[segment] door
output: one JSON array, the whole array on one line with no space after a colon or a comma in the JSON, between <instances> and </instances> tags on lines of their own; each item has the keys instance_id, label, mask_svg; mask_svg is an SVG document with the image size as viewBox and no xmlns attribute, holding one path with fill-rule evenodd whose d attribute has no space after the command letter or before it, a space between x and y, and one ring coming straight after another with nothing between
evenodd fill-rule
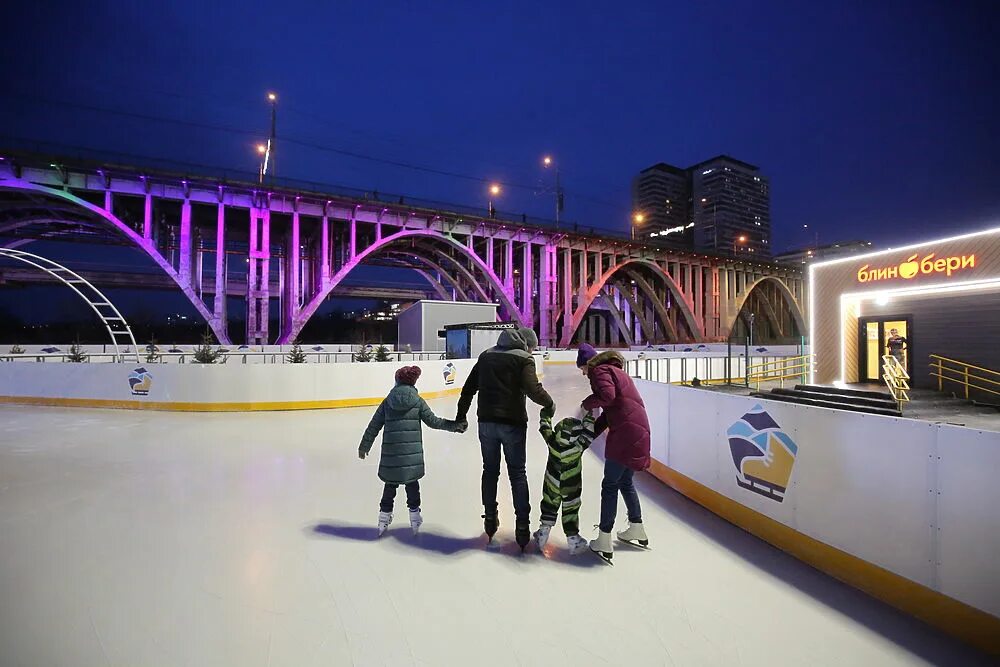
<instances>
[{"instance_id":1,"label":"door","mask_svg":"<svg viewBox=\"0 0 1000 667\"><path fill-rule=\"evenodd\" d=\"M859 381L863 383L874 383L881 384L883 380L883 355L890 354L898 359L908 373L912 376L912 361L910 353L912 334L912 318L907 316L862 317L859 322Z\"/></svg>"}]
</instances>

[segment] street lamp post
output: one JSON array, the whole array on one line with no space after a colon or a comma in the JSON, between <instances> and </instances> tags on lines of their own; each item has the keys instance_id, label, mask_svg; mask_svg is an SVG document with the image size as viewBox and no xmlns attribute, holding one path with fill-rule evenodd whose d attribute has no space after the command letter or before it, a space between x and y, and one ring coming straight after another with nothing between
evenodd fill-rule
<instances>
[{"instance_id":1,"label":"street lamp post","mask_svg":"<svg viewBox=\"0 0 1000 667\"><path fill-rule=\"evenodd\" d=\"M263 151L258 147L258 152L262 152L263 159L260 171L260 182L262 183L270 168L270 174L273 180L274 172L274 159L273 154L275 149L276 137L276 105L277 97L274 92L268 92L266 97L271 106L271 125L269 137Z\"/></svg>"},{"instance_id":2,"label":"street lamp post","mask_svg":"<svg viewBox=\"0 0 1000 667\"><path fill-rule=\"evenodd\" d=\"M489 186L489 192L490 196L488 206L489 217L492 219L496 219L496 211L493 200L502 192L499 184L494 183Z\"/></svg>"},{"instance_id":3,"label":"street lamp post","mask_svg":"<svg viewBox=\"0 0 1000 667\"><path fill-rule=\"evenodd\" d=\"M645 219L645 215L641 212L637 212L633 214L631 228L631 237L634 242L636 235L636 226L644 224Z\"/></svg>"},{"instance_id":4,"label":"street lamp post","mask_svg":"<svg viewBox=\"0 0 1000 667\"><path fill-rule=\"evenodd\" d=\"M259 183L263 184L264 175L265 171L265 158L267 151L267 147L264 143L259 143L256 147L257 152L261 160L258 171L259 173Z\"/></svg>"},{"instance_id":5,"label":"street lamp post","mask_svg":"<svg viewBox=\"0 0 1000 667\"><path fill-rule=\"evenodd\" d=\"M545 169L554 166L555 178L555 191L556 197L555 220L557 227L559 224L564 202L564 198L561 188L559 166L555 164L552 156L544 156L543 163Z\"/></svg>"}]
</instances>

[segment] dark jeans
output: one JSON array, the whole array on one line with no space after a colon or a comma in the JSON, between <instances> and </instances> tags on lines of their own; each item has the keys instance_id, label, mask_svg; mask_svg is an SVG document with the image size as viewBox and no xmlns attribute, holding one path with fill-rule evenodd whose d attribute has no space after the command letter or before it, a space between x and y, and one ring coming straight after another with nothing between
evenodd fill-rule
<instances>
[{"instance_id":1,"label":"dark jeans","mask_svg":"<svg viewBox=\"0 0 1000 667\"><path fill-rule=\"evenodd\" d=\"M602 482L600 531L609 532L613 531L617 512L618 494L620 490L628 512L628 520L632 523L641 523L642 519L640 503L633 484L633 471L617 462L606 459L604 477Z\"/></svg>"},{"instance_id":2,"label":"dark jeans","mask_svg":"<svg viewBox=\"0 0 1000 667\"><path fill-rule=\"evenodd\" d=\"M526 425L520 426L488 422L480 422L478 426L483 462L482 487L482 502L486 514L495 514L497 505L497 488L500 472L501 451L505 460L512 491L515 514L518 522L528 522L530 511L529 491L525 468L526 458Z\"/></svg>"},{"instance_id":3,"label":"dark jeans","mask_svg":"<svg viewBox=\"0 0 1000 667\"><path fill-rule=\"evenodd\" d=\"M419 481L416 481L405 484L405 488L408 508L412 510L419 510L421 501L420 494ZM385 483L384 490L380 504L380 511L385 512L392 512L396 493L399 485L392 483Z\"/></svg>"}]
</instances>

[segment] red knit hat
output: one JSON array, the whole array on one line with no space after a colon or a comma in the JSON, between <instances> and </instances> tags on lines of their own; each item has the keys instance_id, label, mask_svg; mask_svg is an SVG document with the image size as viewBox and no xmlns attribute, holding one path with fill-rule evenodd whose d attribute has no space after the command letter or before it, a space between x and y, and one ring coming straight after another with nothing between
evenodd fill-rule
<instances>
[{"instance_id":1,"label":"red knit hat","mask_svg":"<svg viewBox=\"0 0 1000 667\"><path fill-rule=\"evenodd\" d=\"M395 381L400 384L415 385L421 374L421 368L417 366L406 366L397 370L395 374Z\"/></svg>"}]
</instances>

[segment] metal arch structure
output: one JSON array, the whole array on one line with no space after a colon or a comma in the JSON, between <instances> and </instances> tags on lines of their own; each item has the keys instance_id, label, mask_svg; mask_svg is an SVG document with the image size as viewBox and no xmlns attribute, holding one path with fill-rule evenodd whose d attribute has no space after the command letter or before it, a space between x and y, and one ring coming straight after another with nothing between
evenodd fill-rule
<instances>
[{"instance_id":1,"label":"metal arch structure","mask_svg":"<svg viewBox=\"0 0 1000 667\"><path fill-rule=\"evenodd\" d=\"M240 297L247 313L244 343L255 345L290 341L353 271L365 264L390 264L412 269L429 282L438 297L498 303L504 318L536 329L541 344L552 348L583 340L602 346L622 343L722 341L730 334L747 299L766 299L776 316L787 309L781 291L765 287L751 297L748 293L766 277L782 284L795 303L804 303L805 283L801 270L757 260L750 255L726 256L672 250L576 226L490 217L486 211L446 209L432 203L402 203L359 191L331 190L313 183L263 187L259 183L133 167L5 151L0 154L0 245L29 243L40 238L69 242L97 240L140 248L170 279L149 281L150 285L176 284L224 344L229 344L227 298ZM270 321L276 309L280 323L276 332Z\"/></svg>"},{"instance_id":2,"label":"metal arch structure","mask_svg":"<svg viewBox=\"0 0 1000 667\"><path fill-rule=\"evenodd\" d=\"M452 285L458 290L461 278L481 297L482 302L500 301L511 320L523 324L523 318L511 295L500 282L493 270L467 247L452 237L433 230L420 229L412 230L405 229L394 234L381 238L350 259L304 307L294 313L289 328L282 330L278 343L286 343L294 339L319 306L348 275L364 263L384 252L397 256L403 248L399 246L410 240L421 252L431 255L434 259L423 254L418 260L422 265L429 266L440 272L445 270L442 264L433 260L439 258L447 260L454 265L457 276L451 276ZM447 250L451 250L470 262L486 281L485 287L475 279L470 270L462 265L454 255L448 254ZM444 247L440 248L427 243L419 243L420 240L432 240L442 243ZM490 299L487 289L493 292L494 299ZM463 295L468 296L463 289Z\"/></svg>"},{"instance_id":3,"label":"metal arch structure","mask_svg":"<svg viewBox=\"0 0 1000 667\"><path fill-rule=\"evenodd\" d=\"M738 317L733 323L730 335L734 334L741 323L748 326L747 309L756 305L753 309L762 313L770 330L771 337L788 338L803 336L807 330L801 308L793 294L784 283L769 276L764 276L751 283L735 306ZM770 289L774 294L765 294Z\"/></svg>"},{"instance_id":4,"label":"metal arch structure","mask_svg":"<svg viewBox=\"0 0 1000 667\"><path fill-rule=\"evenodd\" d=\"M569 345L572 335L579 327L587 312L603 289L612 279L620 274L629 274L631 269L640 268L647 269L663 286L669 292L693 338L701 338L704 333L694 314L694 304L690 302L687 295L664 267L650 259L640 258L634 259L630 258L611 266L592 283L588 285L585 292L572 316L570 328L564 328L564 333L560 345L564 347ZM652 288L647 281L645 285L641 290L650 302L650 306L657 311L657 315L665 329L677 337L677 325L666 316L662 299L653 298ZM633 300L626 312L632 311L637 304ZM637 320L642 323L646 318L638 315Z\"/></svg>"},{"instance_id":5,"label":"metal arch structure","mask_svg":"<svg viewBox=\"0 0 1000 667\"><path fill-rule=\"evenodd\" d=\"M182 275L169 264L156 248L152 238L141 236L109 210L95 205L65 190L45 186L19 179L13 180L0 180L0 189L12 189L36 193L68 202L91 214L127 239L133 245L141 250L150 258L169 276L174 280L188 299L213 330L221 344L231 344L227 333L217 317L208 310ZM41 222L51 222L51 219L36 219L31 221L25 220L18 221L30 224Z\"/></svg>"},{"instance_id":6,"label":"metal arch structure","mask_svg":"<svg viewBox=\"0 0 1000 667\"><path fill-rule=\"evenodd\" d=\"M119 339L125 339L136 357L136 361L140 363L138 348L131 329L124 317L114 304L94 285L69 268L55 261L36 254L9 248L0 248L0 256L22 262L47 273L57 279L78 294L101 320L107 331L115 351L116 360L125 361L119 346Z\"/></svg>"}]
</instances>

